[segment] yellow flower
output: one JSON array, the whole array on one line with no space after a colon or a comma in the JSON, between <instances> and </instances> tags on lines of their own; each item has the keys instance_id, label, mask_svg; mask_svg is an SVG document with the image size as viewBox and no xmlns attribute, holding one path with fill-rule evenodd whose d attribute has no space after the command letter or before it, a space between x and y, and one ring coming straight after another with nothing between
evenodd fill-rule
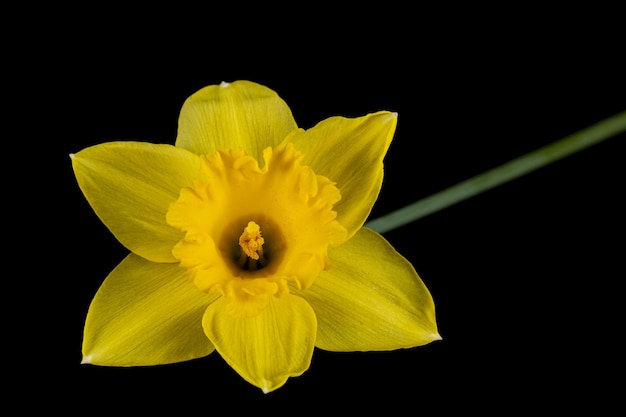
<instances>
[{"instance_id":1,"label":"yellow flower","mask_svg":"<svg viewBox=\"0 0 626 417\"><path fill-rule=\"evenodd\" d=\"M332 117L307 130L298 129L288 106L270 89L246 80L205 87L188 98L181 109L176 146L135 142L111 142L90 147L70 156L78 184L99 218L131 253L110 273L94 297L86 318L83 345L83 363L113 366L153 365L178 362L206 356L215 350L246 380L267 393L283 385L289 377L302 374L309 366L314 347L332 351L388 350L418 346L439 339L431 295L413 268L381 235L362 227L379 193L383 176L383 159L396 128L397 114L384 111L356 118Z\"/></svg>"}]
</instances>

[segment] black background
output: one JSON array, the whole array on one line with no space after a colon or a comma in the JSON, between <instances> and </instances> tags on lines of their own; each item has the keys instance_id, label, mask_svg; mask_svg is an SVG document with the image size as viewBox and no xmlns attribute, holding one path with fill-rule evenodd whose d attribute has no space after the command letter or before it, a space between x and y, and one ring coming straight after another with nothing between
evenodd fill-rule
<instances>
[{"instance_id":1,"label":"black background","mask_svg":"<svg viewBox=\"0 0 626 417\"><path fill-rule=\"evenodd\" d=\"M391 352L333 353L316 350L309 371L267 396L244 381L216 355L182 364L140 368L110 368L81 365L82 328L89 303L103 279L127 253L92 212L75 183L68 154L97 143L123 139L160 143L174 143L179 109L186 97L205 85L245 78L271 87L288 103L298 124L305 129L332 115L357 116L384 109L399 112L397 133L386 158L385 181L371 218L382 215L570 134L626 109L624 69L617 47L621 38L612 22L592 31L584 23L589 20L582 9L579 17L568 18L555 14L544 20L538 12L518 21L508 12L496 20L466 20L461 12L453 23L443 13L432 26L429 13L385 30L374 24L389 17L372 15L356 29L341 30L349 15L303 27L296 22L249 31L242 39L233 36L245 23L233 22L230 31L207 34L174 30L164 18L147 32L133 32L135 20L79 24L50 40L44 35L37 41L40 69L24 86L22 109L42 115L38 120L45 159L61 177L40 173L40 192L55 192L43 202L48 210L43 222L49 227L37 243L52 258L38 278L37 291L49 302L35 309L45 317L27 330L35 339L35 354L25 355L18 389L39 392L59 389L48 404L52 409L153 411L170 407L210 415L223 407L235 411L290 412L384 409L385 414L466 411L508 413L544 409L556 411L586 406L603 407L619 399L622 362L624 226L624 134L471 199L385 234L396 249L411 261L433 294L442 340L420 348ZM593 20L609 18L611 11L603 11ZM31 126L24 122L21 133L27 135Z\"/></svg>"}]
</instances>

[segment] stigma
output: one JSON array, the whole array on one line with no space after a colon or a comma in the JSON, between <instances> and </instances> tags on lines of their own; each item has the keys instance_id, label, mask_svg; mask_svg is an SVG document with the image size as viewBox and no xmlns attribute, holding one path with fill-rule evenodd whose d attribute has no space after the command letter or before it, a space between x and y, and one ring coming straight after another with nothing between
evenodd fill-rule
<instances>
[{"instance_id":1,"label":"stigma","mask_svg":"<svg viewBox=\"0 0 626 417\"><path fill-rule=\"evenodd\" d=\"M239 261L240 267L249 270L256 270L261 268L264 266L265 260L263 256L263 249L262 247L265 241L261 234L260 226L253 221L250 221L239 238L239 245L242 251Z\"/></svg>"}]
</instances>

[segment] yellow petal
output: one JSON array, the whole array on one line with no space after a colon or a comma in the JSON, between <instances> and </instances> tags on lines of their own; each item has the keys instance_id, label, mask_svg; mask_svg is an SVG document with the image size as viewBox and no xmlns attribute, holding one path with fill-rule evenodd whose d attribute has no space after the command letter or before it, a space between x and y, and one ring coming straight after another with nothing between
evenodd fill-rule
<instances>
[{"instance_id":1,"label":"yellow petal","mask_svg":"<svg viewBox=\"0 0 626 417\"><path fill-rule=\"evenodd\" d=\"M336 183L341 193L341 199L334 207L338 214L337 220L348 229L348 236L352 236L364 223L371 210L380 190L383 176L383 160L394 134L397 121L397 114L388 112L379 112L357 118L332 117L319 123L311 129L292 132L288 139L303 155L302 164L311 166L316 173L327 177Z\"/></svg>"},{"instance_id":2,"label":"yellow petal","mask_svg":"<svg viewBox=\"0 0 626 417\"><path fill-rule=\"evenodd\" d=\"M307 291L293 291L307 300L315 311L318 321L317 347L333 351L355 351L388 350L418 346L440 339L436 326L434 304L430 293L410 263L395 251L383 237L364 227L352 239L340 246L329 251L332 267L322 273Z\"/></svg>"},{"instance_id":3,"label":"yellow petal","mask_svg":"<svg viewBox=\"0 0 626 417\"><path fill-rule=\"evenodd\" d=\"M227 301L222 297L208 307L203 320L203 325L207 335L225 361L246 380L267 393L282 386L290 376L299 376L309 367L315 342L316 326L315 314L311 308L303 299L287 294L279 297L270 296L267 307L259 314L253 317L244 317L230 314L227 308Z\"/></svg>"},{"instance_id":4,"label":"yellow petal","mask_svg":"<svg viewBox=\"0 0 626 417\"><path fill-rule=\"evenodd\" d=\"M189 150L199 155L215 153L219 150L234 149L242 149L261 163L264 148L277 145L293 130L298 128L286 103L271 89L249 81L237 81L208 86L191 95L184 103L180 115L176 145Z\"/></svg>"},{"instance_id":5,"label":"yellow petal","mask_svg":"<svg viewBox=\"0 0 626 417\"><path fill-rule=\"evenodd\" d=\"M216 297L202 292L187 278L186 271L175 264L161 264L153 263L131 253L108 276L96 294L89 309L85 325L83 345L83 363L112 366L154 365L184 361L208 355L214 348L202 330L201 323L204 310Z\"/></svg>"},{"instance_id":6,"label":"yellow petal","mask_svg":"<svg viewBox=\"0 0 626 417\"><path fill-rule=\"evenodd\" d=\"M166 223L165 218L169 205L178 198L181 188L193 184L193 179L198 177L200 170L200 158L192 153L169 145L159 145L136 142L111 142L90 147L72 155L72 164L79 185L94 211L120 242L133 252L147 259L157 262L176 262L171 252L173 246L182 238L183 234Z\"/></svg>"}]
</instances>

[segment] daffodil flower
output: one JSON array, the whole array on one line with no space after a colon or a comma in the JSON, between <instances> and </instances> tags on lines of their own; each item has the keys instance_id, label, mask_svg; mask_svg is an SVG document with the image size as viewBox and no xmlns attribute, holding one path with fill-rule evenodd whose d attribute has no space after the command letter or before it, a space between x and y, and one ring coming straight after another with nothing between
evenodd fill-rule
<instances>
[{"instance_id":1,"label":"daffodil flower","mask_svg":"<svg viewBox=\"0 0 626 417\"><path fill-rule=\"evenodd\" d=\"M383 177L383 159L395 131L397 114L383 111L356 118L332 117L307 130L298 128L287 104L273 91L257 83L241 81L205 87L188 98L182 106L175 145L122 141L97 144L70 156L79 187L100 219L131 253L105 279L89 307L84 330L83 363L108 366L154 365L178 362L205 356L216 350L245 380L267 392L282 386L289 377L301 375L310 365L314 347L331 351L390 350L418 346L439 339L432 297L411 264L377 233L362 227L378 195Z\"/></svg>"}]
</instances>

